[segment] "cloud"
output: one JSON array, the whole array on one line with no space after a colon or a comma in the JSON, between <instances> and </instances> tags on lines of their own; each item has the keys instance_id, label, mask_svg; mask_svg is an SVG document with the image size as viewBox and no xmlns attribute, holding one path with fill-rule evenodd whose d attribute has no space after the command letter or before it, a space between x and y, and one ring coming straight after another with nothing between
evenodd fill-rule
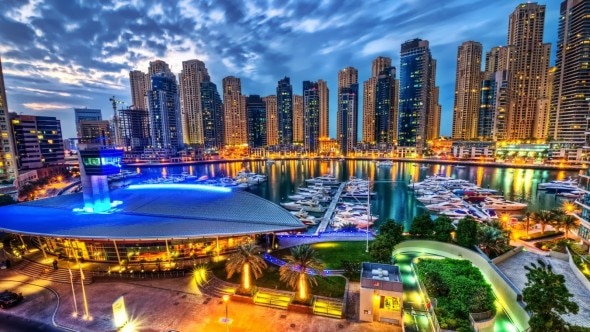
<instances>
[{"instance_id":1,"label":"cloud","mask_svg":"<svg viewBox=\"0 0 590 332\"><path fill-rule=\"evenodd\" d=\"M21 105L31 110L36 111L51 111L67 109L71 109L75 106L65 104L43 103L25 103Z\"/></svg>"}]
</instances>

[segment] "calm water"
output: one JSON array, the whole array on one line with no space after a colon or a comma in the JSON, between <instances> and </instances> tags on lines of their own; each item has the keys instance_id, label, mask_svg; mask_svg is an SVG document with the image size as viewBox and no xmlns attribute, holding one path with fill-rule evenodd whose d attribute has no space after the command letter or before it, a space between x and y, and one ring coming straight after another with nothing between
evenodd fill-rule
<instances>
[{"instance_id":1,"label":"calm water","mask_svg":"<svg viewBox=\"0 0 590 332\"><path fill-rule=\"evenodd\" d=\"M576 176L578 172L469 166L459 167L452 165L423 164L407 162L394 163L392 167L379 167L372 161L340 161L288 160L269 164L264 161L193 165L189 166L155 167L146 167L131 169L142 173L141 180L158 177L178 175L184 172L199 176L206 175L211 178L229 176L234 177L240 171L246 168L253 172L268 175L268 182L249 188L251 192L277 203L287 200L287 196L293 194L299 186L305 185L305 179L331 173L343 182L352 176L373 181L373 190L378 193L371 201L372 213L379 215L381 219L390 218L404 224L407 230L413 217L424 210L408 189L412 182L422 181L426 176L437 174L468 180L482 187L495 189L504 194L506 199L529 202L532 209L549 209L562 205L562 200L537 189L539 183Z\"/></svg>"}]
</instances>

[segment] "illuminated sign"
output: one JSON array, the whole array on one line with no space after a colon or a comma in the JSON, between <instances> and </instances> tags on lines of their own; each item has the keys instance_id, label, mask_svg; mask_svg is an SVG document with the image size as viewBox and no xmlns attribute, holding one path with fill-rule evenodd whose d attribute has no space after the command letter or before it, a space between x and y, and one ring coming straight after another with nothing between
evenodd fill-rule
<instances>
[{"instance_id":1,"label":"illuminated sign","mask_svg":"<svg viewBox=\"0 0 590 332\"><path fill-rule=\"evenodd\" d=\"M400 302L398 298L396 297L392 297L384 296L383 299L383 307L381 307L385 310L392 311L400 311Z\"/></svg>"},{"instance_id":2,"label":"illuminated sign","mask_svg":"<svg viewBox=\"0 0 590 332\"><path fill-rule=\"evenodd\" d=\"M113 311L113 317L114 323L117 328L121 328L122 327L126 324L128 320L128 316L126 310L124 302L124 297L122 296L115 300L112 305Z\"/></svg>"}]
</instances>

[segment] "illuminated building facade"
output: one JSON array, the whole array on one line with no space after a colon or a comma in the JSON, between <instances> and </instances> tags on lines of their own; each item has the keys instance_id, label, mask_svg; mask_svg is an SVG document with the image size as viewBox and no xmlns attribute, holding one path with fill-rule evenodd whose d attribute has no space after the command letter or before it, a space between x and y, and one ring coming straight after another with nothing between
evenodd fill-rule
<instances>
[{"instance_id":1,"label":"illuminated building facade","mask_svg":"<svg viewBox=\"0 0 590 332\"><path fill-rule=\"evenodd\" d=\"M105 120L103 121L82 120L78 123L79 131L79 143L90 144L98 144L104 146L111 146L113 142L112 141L109 122ZM119 125L121 124L119 118Z\"/></svg>"},{"instance_id":2,"label":"illuminated building facade","mask_svg":"<svg viewBox=\"0 0 590 332\"><path fill-rule=\"evenodd\" d=\"M204 141L203 130L203 109L201 89L201 83L211 81L207 69L202 61L194 59L182 62L182 70L179 76L180 98L180 106L182 117L182 126L183 140L184 144L193 145L203 145Z\"/></svg>"},{"instance_id":3,"label":"illuminated building facade","mask_svg":"<svg viewBox=\"0 0 590 332\"><path fill-rule=\"evenodd\" d=\"M204 145L206 149L219 149L223 148L225 135L224 132L224 128L223 103L217 89L217 86L211 82L202 82L200 91L201 93L202 113L203 129Z\"/></svg>"},{"instance_id":4,"label":"illuminated building facade","mask_svg":"<svg viewBox=\"0 0 590 332\"><path fill-rule=\"evenodd\" d=\"M266 106L262 99L259 95L249 95L246 99L247 128L248 134L248 146L251 148L259 148L267 146L267 139Z\"/></svg>"},{"instance_id":5,"label":"illuminated building facade","mask_svg":"<svg viewBox=\"0 0 590 332\"><path fill-rule=\"evenodd\" d=\"M358 70L353 67L347 67L339 71L338 76L338 99L337 122L337 139L340 145L340 152L344 155L351 153L356 145L358 140L358 92L359 88L358 83Z\"/></svg>"},{"instance_id":6,"label":"illuminated building facade","mask_svg":"<svg viewBox=\"0 0 590 332\"><path fill-rule=\"evenodd\" d=\"M15 150L7 102L6 92L2 69L2 64L0 58L0 181L7 181L14 180L17 176L17 164L15 160Z\"/></svg>"},{"instance_id":7,"label":"illuminated building facade","mask_svg":"<svg viewBox=\"0 0 590 332\"><path fill-rule=\"evenodd\" d=\"M12 127L12 133L15 146L15 153L17 162L18 170L29 170L41 168L49 166L55 166L63 164L65 160L64 148L61 127L61 123L57 118L53 117L22 115L18 115L14 113L10 113L10 119Z\"/></svg>"},{"instance_id":8,"label":"illuminated building facade","mask_svg":"<svg viewBox=\"0 0 590 332\"><path fill-rule=\"evenodd\" d=\"M276 91L277 101L277 111L278 133L278 144L285 146L293 144L293 96L292 87L289 77L284 77L283 79L279 80Z\"/></svg>"},{"instance_id":9,"label":"illuminated building facade","mask_svg":"<svg viewBox=\"0 0 590 332\"><path fill-rule=\"evenodd\" d=\"M118 116L121 134L121 144L126 151L143 151L150 146L150 135L149 114L147 110L132 108L118 110L119 116Z\"/></svg>"},{"instance_id":10,"label":"illuminated building facade","mask_svg":"<svg viewBox=\"0 0 590 332\"><path fill-rule=\"evenodd\" d=\"M303 143L304 149L310 152L316 153L319 149L320 129L320 87L319 82L303 81L303 122L304 136Z\"/></svg>"},{"instance_id":11,"label":"illuminated building facade","mask_svg":"<svg viewBox=\"0 0 590 332\"><path fill-rule=\"evenodd\" d=\"M477 138L478 122L478 118L480 107L480 93L482 77L481 66L483 48L480 42L468 41L460 45L458 49L457 64L455 86L453 118L452 138L458 140L467 140Z\"/></svg>"},{"instance_id":12,"label":"illuminated building facade","mask_svg":"<svg viewBox=\"0 0 590 332\"><path fill-rule=\"evenodd\" d=\"M224 78L222 82L223 86L223 105L225 133L225 144L229 146L245 146L248 140L247 133L246 106L242 97L241 88L241 81L238 77L229 76Z\"/></svg>"},{"instance_id":13,"label":"illuminated building facade","mask_svg":"<svg viewBox=\"0 0 590 332\"><path fill-rule=\"evenodd\" d=\"M374 136L376 144L392 144L397 141L397 119L398 115L397 110L398 105L396 77L396 71L395 67L385 67L378 75L375 89L374 122Z\"/></svg>"},{"instance_id":14,"label":"illuminated building facade","mask_svg":"<svg viewBox=\"0 0 590 332\"><path fill-rule=\"evenodd\" d=\"M293 144L298 145L303 145L304 139L304 103L303 96L299 95L293 95Z\"/></svg>"},{"instance_id":15,"label":"illuminated building facade","mask_svg":"<svg viewBox=\"0 0 590 332\"><path fill-rule=\"evenodd\" d=\"M182 132L180 111L178 93L178 86L174 75L163 71L162 73L154 74L151 79L151 89L147 92L148 100L148 110L150 118L151 147L158 149L168 149L172 151L176 151L182 148Z\"/></svg>"},{"instance_id":16,"label":"illuminated building facade","mask_svg":"<svg viewBox=\"0 0 590 332\"><path fill-rule=\"evenodd\" d=\"M263 97L263 102L264 100L266 106L267 122L267 142L268 146L275 146L279 144L278 131L278 121L277 98L274 94L269 96Z\"/></svg>"}]
</instances>

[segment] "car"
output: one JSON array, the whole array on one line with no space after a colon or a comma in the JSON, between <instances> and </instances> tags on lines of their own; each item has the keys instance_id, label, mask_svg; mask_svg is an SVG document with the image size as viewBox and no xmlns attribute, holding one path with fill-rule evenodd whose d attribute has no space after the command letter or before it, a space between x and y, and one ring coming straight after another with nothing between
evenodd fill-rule
<instances>
[{"instance_id":1,"label":"car","mask_svg":"<svg viewBox=\"0 0 590 332\"><path fill-rule=\"evenodd\" d=\"M5 290L4 292L0 293L0 308L5 309L14 306L24 299L23 298L22 293L19 293L19 294Z\"/></svg>"}]
</instances>

